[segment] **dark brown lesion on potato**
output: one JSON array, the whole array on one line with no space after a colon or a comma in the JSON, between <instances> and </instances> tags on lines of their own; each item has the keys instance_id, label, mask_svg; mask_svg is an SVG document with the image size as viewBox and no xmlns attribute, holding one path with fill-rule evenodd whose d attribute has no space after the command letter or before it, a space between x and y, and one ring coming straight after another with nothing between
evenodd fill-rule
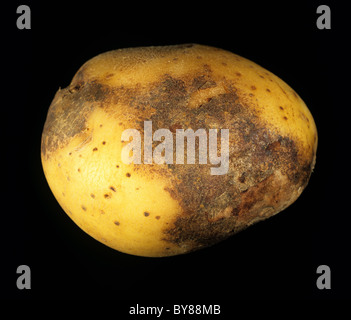
<instances>
[{"instance_id":1,"label":"dark brown lesion on potato","mask_svg":"<svg viewBox=\"0 0 351 320\"><path fill-rule=\"evenodd\" d=\"M182 204L183 212L174 222L173 227L165 231L164 239L185 248L186 252L214 244L244 229L254 222L260 221L281 210L296 199L296 191L300 185L303 189L307 183L310 173L310 167L294 168L290 165L283 171L284 161L289 161L286 154L282 155L285 151L275 151L271 150L265 156L263 152L258 156L264 161L270 158L271 162L266 171L260 171L258 159L251 166L247 166L245 173L240 175L240 182L230 181L230 173L226 176L218 176L214 178L207 173L201 181L195 177L201 173L194 168L193 174L186 177L187 173L178 171L180 178L184 178L170 193L172 197ZM280 149L281 143L271 143L276 148ZM231 158L231 164L236 164L236 159ZM273 157L272 152L277 152ZM285 159L279 161L280 157Z\"/></svg>"},{"instance_id":2,"label":"dark brown lesion on potato","mask_svg":"<svg viewBox=\"0 0 351 320\"><path fill-rule=\"evenodd\" d=\"M296 189L306 187L311 171L311 163L313 155L307 160L299 154L300 145L289 137L270 132L264 124L250 107L241 103L238 99L234 85L229 83L225 83L226 93L212 97L209 102L198 108L184 110L194 88L202 89L200 80L191 82L172 80L162 82L162 94L158 91L153 102L157 111L151 118L153 122L165 127L174 125L175 120L178 126L182 125L186 128L186 120L190 121L190 127L195 131L199 128L210 129L206 119L216 118L216 128L228 128L231 134L230 145L230 168L228 174L220 176L210 176L211 165L172 165L173 183L165 189L181 205L183 212L174 222L174 226L164 231L164 240L186 247L186 251L192 250L215 243L245 228L252 221L261 220L283 209L297 198ZM183 110L187 115L187 119L174 116L174 110L181 114ZM242 172L237 181L233 178L237 172ZM230 114L229 119L224 116L225 112ZM167 101L167 108L163 107ZM170 94L175 91L174 97ZM213 82L218 84L217 80Z\"/></svg>"},{"instance_id":3,"label":"dark brown lesion on potato","mask_svg":"<svg viewBox=\"0 0 351 320\"><path fill-rule=\"evenodd\" d=\"M93 103L89 101L93 94L90 89L91 85L87 85L77 91L73 90L69 87L63 90L59 89L51 103L43 131L41 149L43 156L46 156L48 152L54 152L59 147L65 144L72 137L87 130L86 124L87 118L94 108Z\"/></svg>"},{"instance_id":4,"label":"dark brown lesion on potato","mask_svg":"<svg viewBox=\"0 0 351 320\"><path fill-rule=\"evenodd\" d=\"M69 139L77 135L88 131L87 124L87 119L92 112L97 108L107 108L120 92L109 86L101 84L95 80L87 81L84 76L84 67L77 74L73 80L71 85L64 89L59 89L56 94L50 106L43 131L41 149L43 155L46 156L48 152L53 152L58 148L69 142Z\"/></svg>"}]
</instances>

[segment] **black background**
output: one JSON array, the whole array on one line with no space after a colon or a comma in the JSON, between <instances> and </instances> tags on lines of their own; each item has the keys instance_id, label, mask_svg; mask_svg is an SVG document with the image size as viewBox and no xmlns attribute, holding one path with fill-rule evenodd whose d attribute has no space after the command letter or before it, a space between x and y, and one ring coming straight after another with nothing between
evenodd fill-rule
<instances>
[{"instance_id":1,"label":"black background","mask_svg":"<svg viewBox=\"0 0 351 320\"><path fill-rule=\"evenodd\" d=\"M351 298L350 230L351 212L347 205L349 198L349 135L350 51L348 47L350 29L345 2L292 1L268 2L226 2L222 1L184 2L129 3L94 1L68 3L49 1L15 2L1 6L2 58L2 127L6 139L2 140L1 155L5 160L3 170L4 184L2 190L0 288L2 297L21 299L111 299L126 312L129 305L151 301L148 305L183 302L192 303L222 303L244 299L310 299ZM308 186L299 199L282 213L256 225L213 247L186 255L166 258L143 258L117 252L99 243L79 229L61 209L47 185L40 162L40 137L48 108L58 87L66 87L80 66L90 58L105 51L125 47L175 44L198 43L223 48L252 60L278 75L299 93L309 107L316 121L319 138L316 167ZM16 7L21 4L29 4L32 14L31 30L17 30L16 25ZM22 264L29 265L32 275L32 290L18 290L16 286L16 268ZM316 28L317 8L321 4L329 4L332 14L332 30L320 30ZM318 290L316 286L316 268L324 263L331 268L331 290Z\"/></svg>"}]
</instances>

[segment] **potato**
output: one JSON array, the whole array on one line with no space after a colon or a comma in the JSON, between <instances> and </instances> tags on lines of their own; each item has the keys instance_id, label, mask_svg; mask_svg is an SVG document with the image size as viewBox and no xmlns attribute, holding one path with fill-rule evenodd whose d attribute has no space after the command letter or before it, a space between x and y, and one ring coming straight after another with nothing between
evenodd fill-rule
<instances>
[{"instance_id":1,"label":"potato","mask_svg":"<svg viewBox=\"0 0 351 320\"><path fill-rule=\"evenodd\" d=\"M121 49L100 54L88 61L80 68L67 88L58 90L51 104L43 130L41 155L44 172L54 196L67 214L84 231L107 246L128 254L151 257L158 257L182 254L212 245L242 230L283 210L295 201L306 187L315 163L317 144L317 131L312 115L299 95L278 77L255 63L225 50L196 44ZM218 133L215 152L220 153L226 142L220 138L228 129L228 167L219 175L210 170L220 166L209 161L200 163L200 153L196 152L195 163L177 163L172 153L172 162L158 163L153 157L153 163L147 163L144 149L146 145L145 123L151 123L153 133L160 129L168 129L170 140L183 130L204 129L207 135ZM130 158L137 154L136 147L128 152L127 146L137 141L137 137L121 139L129 128L140 132L141 163L126 163L122 157L123 149ZM166 136L151 141L154 152L166 140ZM198 139L195 148L207 148ZM184 148L185 159L191 158L189 150ZM161 158L167 152L160 147L158 151Z\"/></svg>"}]
</instances>

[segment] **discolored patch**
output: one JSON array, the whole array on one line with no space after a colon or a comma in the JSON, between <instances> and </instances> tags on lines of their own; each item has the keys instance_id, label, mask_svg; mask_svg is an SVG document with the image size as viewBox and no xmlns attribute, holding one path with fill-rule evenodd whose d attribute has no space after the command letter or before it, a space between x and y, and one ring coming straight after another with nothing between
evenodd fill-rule
<instances>
[{"instance_id":1,"label":"discolored patch","mask_svg":"<svg viewBox=\"0 0 351 320\"><path fill-rule=\"evenodd\" d=\"M172 242L180 247L184 247L184 251L188 252L212 245L226 238L230 235L231 230L235 228L237 218L233 217L218 220L213 222L209 222L205 214L197 212L187 216L179 216L174 223L174 227L166 231L165 238L164 240Z\"/></svg>"},{"instance_id":2,"label":"discolored patch","mask_svg":"<svg viewBox=\"0 0 351 320\"><path fill-rule=\"evenodd\" d=\"M106 86L101 85L94 82L83 82L83 76L80 76L78 72L70 86L64 89L59 89L56 94L50 106L44 126L42 137L41 151L44 157L46 157L48 152L54 152L58 147L63 146L68 143L69 139L79 134L83 134L89 131L86 126L86 122L88 117L97 105L99 101L106 99L111 89Z\"/></svg>"},{"instance_id":3,"label":"discolored patch","mask_svg":"<svg viewBox=\"0 0 351 320\"><path fill-rule=\"evenodd\" d=\"M216 81L217 85L224 85L227 93L213 96L199 109L187 110L189 125L194 131L198 128L228 128L230 132L230 158L229 171L227 175L217 176L210 175L210 164L200 166L178 165L172 165L172 183L164 189L182 206L182 212L168 229L164 230L164 240L174 243L181 247L185 246L188 250L195 249L215 243L244 228L254 221L273 214L281 208L282 203L291 202L296 199L291 197L292 191L299 186L305 187L310 175L310 160L298 156L299 145L288 137L283 137L268 130L266 125L251 107L243 104L238 100L234 84L230 83L220 84ZM176 99L164 94L162 101L169 101L171 108L163 109L161 103L157 104L156 112L151 118L157 123L171 123L175 126L186 126L185 120L172 114L169 110L177 110L181 115L194 88L192 83L169 81L167 84L178 85ZM284 180L297 187L284 189L279 183ZM280 172L284 179L273 180L276 172ZM275 198L278 188L282 189L282 195ZM231 116L218 118L218 114ZM235 181L238 172L242 172ZM214 122L207 121L212 118Z\"/></svg>"}]
</instances>

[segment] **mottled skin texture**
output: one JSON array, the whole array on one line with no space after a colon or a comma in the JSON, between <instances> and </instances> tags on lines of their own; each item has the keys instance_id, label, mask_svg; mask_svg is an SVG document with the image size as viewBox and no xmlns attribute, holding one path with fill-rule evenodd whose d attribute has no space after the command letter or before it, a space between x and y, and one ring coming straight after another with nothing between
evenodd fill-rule
<instances>
[{"instance_id":1,"label":"mottled skin texture","mask_svg":"<svg viewBox=\"0 0 351 320\"><path fill-rule=\"evenodd\" d=\"M98 56L89 61L78 71L69 87L58 91L51 105L42 135L42 159L44 170L50 186L63 208L80 227L100 241L120 251L143 256L165 256L189 252L216 243L257 222L280 212L296 200L308 183L315 161L317 142L317 131L311 114L301 99L288 85L268 71L248 60L223 50L197 45L181 45L179 46L139 48L112 51ZM152 119L153 129L168 128L175 134L176 129L223 128L230 130L230 152L229 173L216 176L209 173L213 164L131 165L127 166L121 163L119 152L124 143L112 131L134 128L143 133L143 122ZM121 211L126 204L121 199L110 205L104 205L107 201L125 195L132 202L144 201L147 205L149 196L157 211L162 207L166 213L160 214L145 207L139 216L127 219L129 224L140 224L139 230L116 236L122 227L130 228L116 220L116 215L102 219L97 217L107 210ZM138 193L139 187L135 184L131 190L129 183L133 177L138 177L137 183L145 181L163 186L158 195L145 193L143 198ZM101 180L112 181L100 198L86 189L81 190L80 185L88 180L92 190L103 190ZM89 193L92 205L85 204L75 207L72 203L84 198ZM126 174L119 176L108 169L95 169L109 166L125 170ZM96 132L112 136L96 145ZM111 119L107 126L94 119ZM90 172L98 172L99 178L89 179ZM75 192L68 200L66 188ZM149 217L155 217L153 224L145 225L144 221L151 221ZM69 173L74 171L77 176L71 179ZM141 235L145 231L145 248ZM85 171L82 165L86 165L91 169ZM138 241L133 238L138 231ZM160 228L153 229L157 222ZM89 149L85 155L80 152ZM92 211L92 219L87 213ZM119 230L110 229L112 225ZM138 211L132 207L131 212Z\"/></svg>"}]
</instances>

